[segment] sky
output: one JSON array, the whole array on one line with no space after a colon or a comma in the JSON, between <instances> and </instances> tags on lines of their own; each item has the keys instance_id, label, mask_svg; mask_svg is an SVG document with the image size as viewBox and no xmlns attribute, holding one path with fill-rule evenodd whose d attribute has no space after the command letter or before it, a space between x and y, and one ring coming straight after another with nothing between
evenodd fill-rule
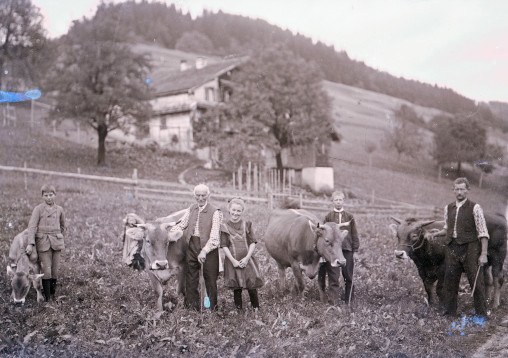
<instances>
[{"instance_id":1,"label":"sky","mask_svg":"<svg viewBox=\"0 0 508 358\"><path fill-rule=\"evenodd\" d=\"M449 88L469 98L479 101L508 101L508 1L502 0L304 0L173 0L166 3L174 3L179 8L195 17L200 15L204 9L263 19L274 25L308 37L347 52L350 58L365 62L368 66L399 76ZM93 16L100 0L32 0L44 17L43 25L50 37L57 37L66 33L73 20Z\"/></svg>"}]
</instances>

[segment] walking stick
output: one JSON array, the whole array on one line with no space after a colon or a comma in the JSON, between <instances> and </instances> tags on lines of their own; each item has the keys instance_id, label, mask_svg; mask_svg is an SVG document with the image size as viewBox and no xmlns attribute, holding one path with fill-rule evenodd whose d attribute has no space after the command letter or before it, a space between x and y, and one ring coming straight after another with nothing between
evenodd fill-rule
<instances>
[{"instance_id":1,"label":"walking stick","mask_svg":"<svg viewBox=\"0 0 508 358\"><path fill-rule=\"evenodd\" d=\"M471 297L473 297L476 285L477 279L479 274L480 268L481 270L482 265L479 265L477 271L474 283L472 290Z\"/></svg>"},{"instance_id":2,"label":"walking stick","mask_svg":"<svg viewBox=\"0 0 508 358\"><path fill-rule=\"evenodd\" d=\"M351 279L352 283L351 281L351 287L349 296L348 301L348 306L350 305L351 301L352 294L354 287L354 268L353 270L353 271ZM353 255L353 264L355 261L355 259ZM354 265L352 266L354 267Z\"/></svg>"},{"instance_id":3,"label":"walking stick","mask_svg":"<svg viewBox=\"0 0 508 358\"><path fill-rule=\"evenodd\" d=\"M203 305L206 308L210 308L210 302L209 298L206 293L206 287L204 283L203 270L203 264L201 264L200 275L200 311L202 312ZM204 293L205 295L204 300L203 297Z\"/></svg>"}]
</instances>

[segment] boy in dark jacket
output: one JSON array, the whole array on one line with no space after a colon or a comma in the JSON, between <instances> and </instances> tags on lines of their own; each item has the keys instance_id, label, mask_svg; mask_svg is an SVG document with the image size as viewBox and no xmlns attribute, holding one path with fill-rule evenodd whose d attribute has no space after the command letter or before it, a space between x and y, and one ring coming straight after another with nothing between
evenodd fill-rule
<instances>
[{"instance_id":1,"label":"boy in dark jacket","mask_svg":"<svg viewBox=\"0 0 508 358\"><path fill-rule=\"evenodd\" d=\"M329 290L332 302L337 305L339 298L339 277L341 270L345 285L345 300L348 304L354 299L353 289L354 253L358 251L359 247L359 240L355 220L352 214L346 212L343 208L345 196L342 191L335 191L332 195L332 201L335 208L325 216L324 222L333 222L338 224L350 221L350 225L343 228L343 230L347 230L349 233L344 240L342 246L343 254L346 260L346 266L341 269L340 267L332 267L330 263L324 260L320 265L318 276L318 281L323 292L326 285L326 274L328 274Z\"/></svg>"}]
</instances>

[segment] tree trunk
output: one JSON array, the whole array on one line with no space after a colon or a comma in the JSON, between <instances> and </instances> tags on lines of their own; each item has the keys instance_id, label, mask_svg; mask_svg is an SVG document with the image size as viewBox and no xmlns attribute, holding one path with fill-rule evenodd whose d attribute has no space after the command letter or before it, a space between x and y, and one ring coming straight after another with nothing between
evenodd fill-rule
<instances>
[{"instance_id":1,"label":"tree trunk","mask_svg":"<svg viewBox=\"0 0 508 358\"><path fill-rule=\"evenodd\" d=\"M279 172L278 179L279 177L279 181L281 181L283 176L282 177L283 171L283 165L282 160L281 151L277 151L276 154L276 159L277 171Z\"/></svg>"},{"instance_id":2,"label":"tree trunk","mask_svg":"<svg viewBox=\"0 0 508 358\"><path fill-rule=\"evenodd\" d=\"M98 141L98 156L97 165L99 166L103 166L106 164L105 157L106 151L105 144L105 140L108 133L106 124L99 124L98 129L97 127Z\"/></svg>"}]
</instances>

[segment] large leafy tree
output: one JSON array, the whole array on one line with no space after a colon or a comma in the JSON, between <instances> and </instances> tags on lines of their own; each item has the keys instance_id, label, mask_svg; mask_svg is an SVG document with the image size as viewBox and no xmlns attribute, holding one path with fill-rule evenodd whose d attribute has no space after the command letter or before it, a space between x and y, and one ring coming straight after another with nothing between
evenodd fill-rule
<instances>
[{"instance_id":1,"label":"large leafy tree","mask_svg":"<svg viewBox=\"0 0 508 358\"><path fill-rule=\"evenodd\" d=\"M34 79L36 70L35 65L39 51L43 48L45 41L44 31L41 24L42 18L38 8L34 6L30 0L2 0L0 3L0 89L5 88L9 88L14 89L23 84L34 82Z\"/></svg>"},{"instance_id":2,"label":"large leafy tree","mask_svg":"<svg viewBox=\"0 0 508 358\"><path fill-rule=\"evenodd\" d=\"M458 115L450 118L444 118L442 117L437 120L433 120L433 127L435 131L434 138L434 149L432 154L437 163L440 164L457 162L457 171L460 175L462 162L474 162L483 158L486 152L486 141L487 137L486 130L478 119L473 116L468 116Z\"/></svg>"},{"instance_id":3,"label":"large leafy tree","mask_svg":"<svg viewBox=\"0 0 508 358\"><path fill-rule=\"evenodd\" d=\"M76 22L63 40L57 65L52 75L51 87L55 90L57 103L55 114L61 117L72 117L89 125L98 133L98 165L104 165L106 157L106 137L111 130L120 129L126 132L134 126L141 126L145 124L150 114L148 74L149 62L145 56L134 54L126 44L122 42L122 34L117 32L114 18L96 15L93 19ZM99 9L97 14L103 13Z\"/></svg>"},{"instance_id":4,"label":"large leafy tree","mask_svg":"<svg viewBox=\"0 0 508 358\"><path fill-rule=\"evenodd\" d=\"M223 152L243 153L244 157L255 155L263 148L269 148L274 150L278 169L283 169L282 149L304 145L321 144L337 138L332 122L330 99L322 88L321 75L316 66L306 61L283 47L275 47L261 51L250 58L232 78L233 93L229 102L204 116L197 123L195 137L199 145L218 147Z\"/></svg>"},{"instance_id":5,"label":"large leafy tree","mask_svg":"<svg viewBox=\"0 0 508 358\"><path fill-rule=\"evenodd\" d=\"M385 132L385 140L388 147L392 148L397 152L399 161L402 155L413 158L417 158L423 146L423 139L421 131L419 127L424 122L416 113L412 108L406 105L403 105L394 112L394 117L391 123L391 127Z\"/></svg>"}]
</instances>

